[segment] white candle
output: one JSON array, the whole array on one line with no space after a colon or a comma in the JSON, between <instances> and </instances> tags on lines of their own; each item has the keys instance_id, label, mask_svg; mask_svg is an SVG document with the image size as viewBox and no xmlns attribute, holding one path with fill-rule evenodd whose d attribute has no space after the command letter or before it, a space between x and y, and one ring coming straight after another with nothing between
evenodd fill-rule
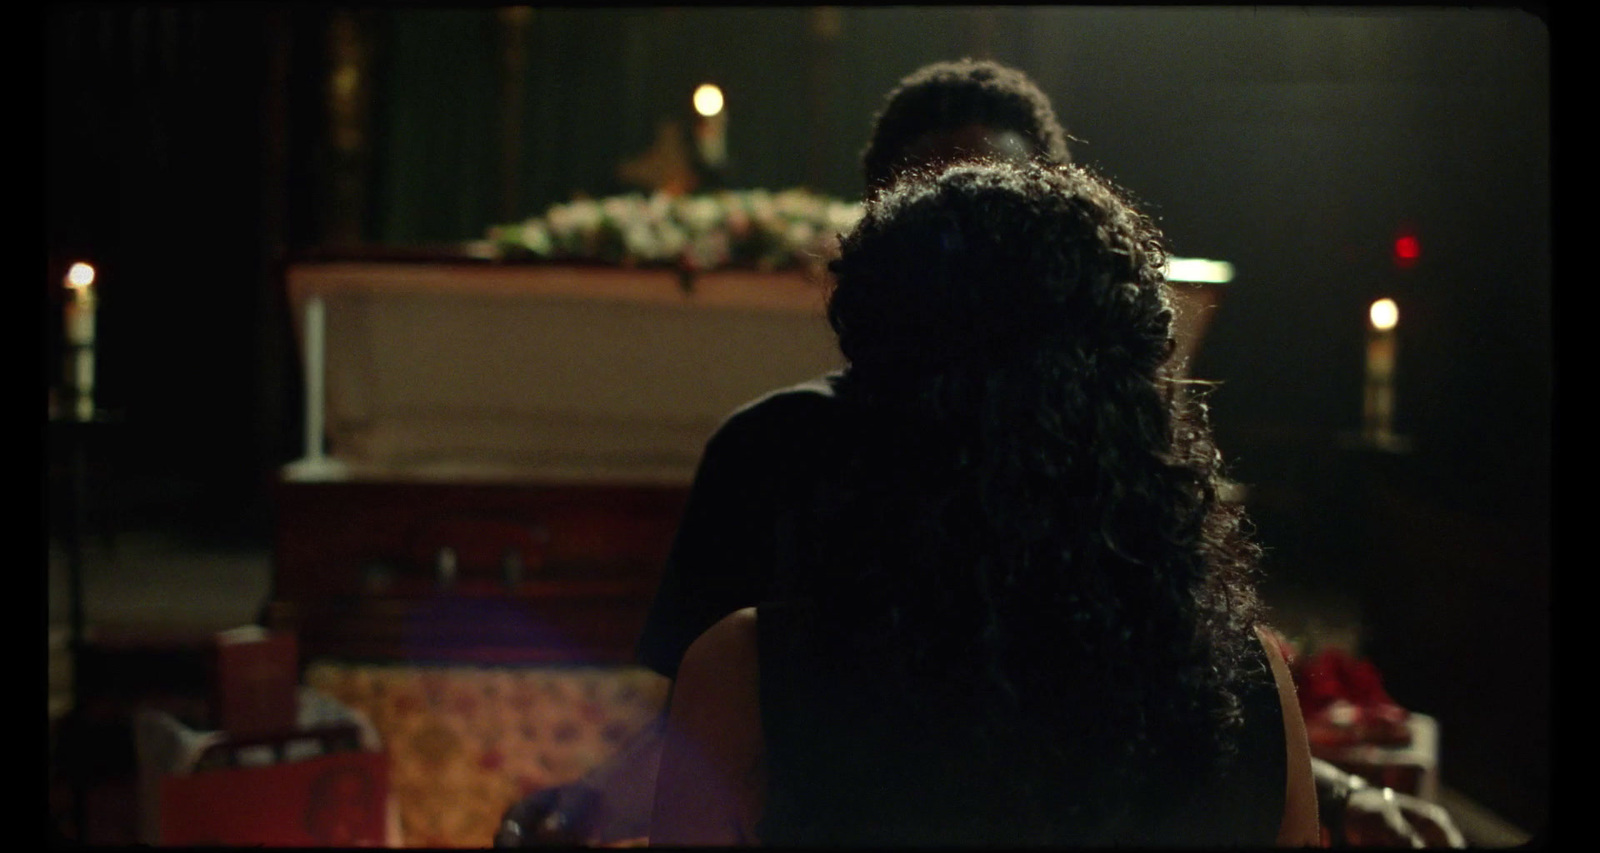
<instances>
[{"instance_id":1,"label":"white candle","mask_svg":"<svg viewBox=\"0 0 1600 853\"><path fill-rule=\"evenodd\" d=\"M693 97L694 109L702 117L697 135L702 157L707 164L715 168L722 166L726 159L726 133L727 115L723 93L716 85L708 83L697 88Z\"/></svg>"},{"instance_id":2,"label":"white candle","mask_svg":"<svg viewBox=\"0 0 1600 853\"><path fill-rule=\"evenodd\" d=\"M93 418L94 411L93 392L94 356L93 349L89 347L77 348L74 354L74 379L75 397L74 408L77 419L88 420Z\"/></svg>"},{"instance_id":3,"label":"white candle","mask_svg":"<svg viewBox=\"0 0 1600 853\"><path fill-rule=\"evenodd\" d=\"M1398 323L1398 308L1392 299L1384 298L1374 302L1369 310L1369 328L1367 348L1364 412L1364 429L1370 439L1385 441L1392 435L1394 407L1394 380L1397 344L1395 331Z\"/></svg>"},{"instance_id":4,"label":"white candle","mask_svg":"<svg viewBox=\"0 0 1600 853\"><path fill-rule=\"evenodd\" d=\"M64 311L65 335L69 347L66 379L73 392L75 416L85 421L93 417L95 316L96 302L93 286L96 272L90 264L79 262L72 265L65 278L70 297Z\"/></svg>"},{"instance_id":5,"label":"white candle","mask_svg":"<svg viewBox=\"0 0 1600 853\"><path fill-rule=\"evenodd\" d=\"M95 272L92 266L80 262L72 265L67 274L66 281L70 296L65 312L66 335L68 343L75 346L91 346L94 341L95 311L95 299L93 287Z\"/></svg>"},{"instance_id":6,"label":"white candle","mask_svg":"<svg viewBox=\"0 0 1600 853\"><path fill-rule=\"evenodd\" d=\"M304 327L304 365L306 389L305 432L306 458L319 463L324 457L325 401L324 381L325 375L325 329L326 319L324 302L320 296L311 296L306 301Z\"/></svg>"}]
</instances>

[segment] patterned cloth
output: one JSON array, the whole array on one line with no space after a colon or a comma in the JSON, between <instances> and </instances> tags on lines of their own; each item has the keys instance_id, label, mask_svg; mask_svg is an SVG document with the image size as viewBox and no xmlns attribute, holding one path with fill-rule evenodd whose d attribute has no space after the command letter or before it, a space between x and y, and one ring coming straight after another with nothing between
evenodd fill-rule
<instances>
[{"instance_id":1,"label":"patterned cloth","mask_svg":"<svg viewBox=\"0 0 1600 853\"><path fill-rule=\"evenodd\" d=\"M623 743L647 726L663 708L669 682L641 667L563 667L501 668L464 666L379 665L316 661L307 666L305 683L362 712L373 724L390 754L392 788L399 805L402 845L410 847L490 847L502 816L513 803L534 791L574 781L613 755Z\"/></svg>"}]
</instances>

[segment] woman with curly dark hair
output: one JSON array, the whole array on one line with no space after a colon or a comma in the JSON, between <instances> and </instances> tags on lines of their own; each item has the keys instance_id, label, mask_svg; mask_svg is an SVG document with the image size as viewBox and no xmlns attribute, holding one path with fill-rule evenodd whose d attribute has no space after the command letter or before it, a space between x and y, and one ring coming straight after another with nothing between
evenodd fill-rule
<instances>
[{"instance_id":1,"label":"woman with curly dark hair","mask_svg":"<svg viewBox=\"0 0 1600 853\"><path fill-rule=\"evenodd\" d=\"M840 413L791 529L793 566L780 600L731 614L693 642L677 670L650 838L656 843L883 844L1318 844L1315 798L1303 725L1283 659L1267 651L1251 581L1257 551L1241 528L1240 509L1216 499L1221 462L1195 395L1176 393L1167 362L1172 343L1160 234L1111 187L1075 166L962 164L898 181L869 202L867 216L842 242L828 314L850 368L838 385Z\"/></svg>"}]
</instances>

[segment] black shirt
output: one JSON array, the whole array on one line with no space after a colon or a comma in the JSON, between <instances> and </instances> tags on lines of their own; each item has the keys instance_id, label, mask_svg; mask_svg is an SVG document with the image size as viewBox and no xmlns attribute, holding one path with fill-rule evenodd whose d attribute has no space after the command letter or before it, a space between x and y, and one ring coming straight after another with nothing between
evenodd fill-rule
<instances>
[{"instance_id":1,"label":"black shirt","mask_svg":"<svg viewBox=\"0 0 1600 853\"><path fill-rule=\"evenodd\" d=\"M840 405L834 389L840 374L830 375L771 393L735 411L708 440L655 598L635 654L639 662L672 679L688 646L702 633L731 612L756 605L772 596L779 565L794 551L787 541L796 509L808 496L821 466L827 465L838 430Z\"/></svg>"}]
</instances>

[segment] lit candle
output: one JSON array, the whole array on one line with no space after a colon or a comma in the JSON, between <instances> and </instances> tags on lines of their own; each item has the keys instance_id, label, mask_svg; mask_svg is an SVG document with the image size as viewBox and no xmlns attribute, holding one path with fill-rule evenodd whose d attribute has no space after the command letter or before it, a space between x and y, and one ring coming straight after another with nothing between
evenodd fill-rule
<instances>
[{"instance_id":1,"label":"lit candle","mask_svg":"<svg viewBox=\"0 0 1600 853\"><path fill-rule=\"evenodd\" d=\"M93 267L85 262L73 263L67 274L66 281L71 297L66 309L66 330L68 343L80 346L92 345L94 337L94 317L95 303L93 285L95 274Z\"/></svg>"},{"instance_id":2,"label":"lit candle","mask_svg":"<svg viewBox=\"0 0 1600 853\"><path fill-rule=\"evenodd\" d=\"M704 161L713 168L720 168L726 160L726 128L727 118L723 93L715 84L705 83L696 89L693 96L693 104L696 111L702 118L698 125L697 141Z\"/></svg>"},{"instance_id":3,"label":"lit candle","mask_svg":"<svg viewBox=\"0 0 1600 853\"><path fill-rule=\"evenodd\" d=\"M1364 430L1368 439L1385 444L1392 436L1394 405L1394 380L1396 356L1396 329L1398 321L1398 307L1392 299L1384 298L1376 301L1370 306L1364 403Z\"/></svg>"},{"instance_id":4,"label":"lit candle","mask_svg":"<svg viewBox=\"0 0 1600 853\"><path fill-rule=\"evenodd\" d=\"M73 393L75 415L82 420L92 419L94 411L93 393L94 387L95 296L93 286L96 271L91 265L79 261L71 266L66 276L66 283L70 296L64 312L65 331L68 351L67 381Z\"/></svg>"}]
</instances>

